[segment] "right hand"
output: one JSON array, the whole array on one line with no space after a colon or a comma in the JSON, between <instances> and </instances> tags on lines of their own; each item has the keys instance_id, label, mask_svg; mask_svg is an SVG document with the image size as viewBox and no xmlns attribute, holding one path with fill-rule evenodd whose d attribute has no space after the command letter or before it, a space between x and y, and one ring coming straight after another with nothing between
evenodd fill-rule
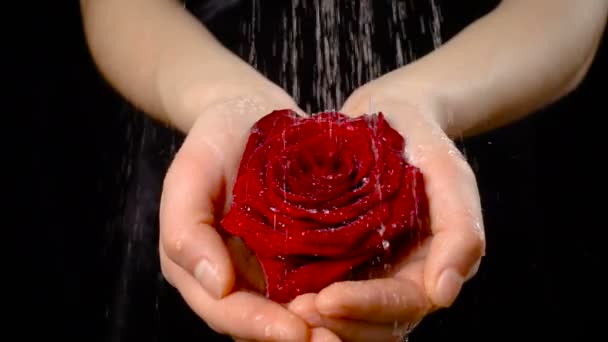
<instances>
[{"instance_id":1,"label":"right hand","mask_svg":"<svg viewBox=\"0 0 608 342\"><path fill-rule=\"evenodd\" d=\"M382 112L387 120L405 139L405 156L411 164L419 168L424 176L425 190L428 197L431 234L423 240L412 250L406 250L382 277L366 280L341 281L331 284L317 294L304 294L293 300L289 307L313 327L324 327L347 341L390 341L401 340L430 313L438 309L450 307L460 293L463 284L477 273L486 247L481 204L475 175L469 164L445 131L449 124L449 112L432 93L427 93L416 86L409 88L394 78L390 73L364 86L350 96L341 111L353 116L369 113L372 100L375 111Z\"/></svg>"},{"instance_id":2,"label":"right hand","mask_svg":"<svg viewBox=\"0 0 608 342\"><path fill-rule=\"evenodd\" d=\"M160 241L159 245L161 268L166 280L176 288L189 306L214 330L237 339L261 341L277 340L286 341L305 341L309 339L331 341L335 335L323 328L317 328L311 332L304 321L281 305L267 299L259 293L240 287L238 283L263 283L259 266L255 257L247 251L243 244L233 239L225 241L215 227L229 208L232 189L250 129L257 120L274 110L289 108L298 111L297 106L291 98L278 87L271 85L263 91L258 90L217 100L200 111L170 167L164 180L160 211Z\"/></svg>"}]
</instances>

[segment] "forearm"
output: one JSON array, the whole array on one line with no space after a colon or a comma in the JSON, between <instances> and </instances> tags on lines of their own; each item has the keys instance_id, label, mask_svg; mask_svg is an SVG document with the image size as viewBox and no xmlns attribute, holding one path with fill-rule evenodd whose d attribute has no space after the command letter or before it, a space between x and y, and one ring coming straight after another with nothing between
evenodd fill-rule
<instances>
[{"instance_id":1,"label":"forearm","mask_svg":"<svg viewBox=\"0 0 608 342\"><path fill-rule=\"evenodd\" d=\"M130 102L151 116L186 131L190 128L196 111L219 96L225 96L229 89L243 80L258 74L252 68L226 49L176 0L81 0L83 20L87 39L94 60L101 72L113 87Z\"/></svg>"},{"instance_id":2,"label":"forearm","mask_svg":"<svg viewBox=\"0 0 608 342\"><path fill-rule=\"evenodd\" d=\"M427 56L388 75L394 81L403 84L403 91L421 91L439 99L439 105L443 107L445 115L439 119L449 135L473 135L509 123L556 100L575 88L584 77L594 57L605 26L608 4L607 0L511 0L505 1L494 11L471 25L441 47Z\"/></svg>"}]
</instances>

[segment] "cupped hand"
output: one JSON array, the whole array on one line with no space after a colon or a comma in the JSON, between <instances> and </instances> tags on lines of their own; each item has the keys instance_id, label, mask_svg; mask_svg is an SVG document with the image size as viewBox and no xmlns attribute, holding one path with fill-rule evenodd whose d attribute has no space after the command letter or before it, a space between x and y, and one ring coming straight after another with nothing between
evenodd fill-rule
<instances>
[{"instance_id":1,"label":"cupped hand","mask_svg":"<svg viewBox=\"0 0 608 342\"><path fill-rule=\"evenodd\" d=\"M273 88L269 91L257 91L244 95L217 101L201 110L169 168L164 181L160 212L160 241L159 246L162 272L168 282L176 288L189 306L214 330L237 339L260 341L306 341L310 336L323 338L333 335L324 329L317 329L311 333L303 320L280 305L267 299L255 291L250 291L242 284L257 283L252 277L261 272L255 272L256 262L237 240L226 240L219 229L218 223L230 204L231 189L251 127L258 119L275 109L288 108L297 110L293 100L279 89Z\"/></svg>"},{"instance_id":2,"label":"cupped hand","mask_svg":"<svg viewBox=\"0 0 608 342\"><path fill-rule=\"evenodd\" d=\"M387 272L385 277L359 281L345 281L332 284L316 294L305 294L295 299L289 306L290 310L306 320L311 326L325 327L347 341L388 341L397 340L408 334L427 314L437 309L451 306L459 294L464 283L476 274L485 251L485 242L482 213L475 175L463 156L452 141L444 132L449 122L449 112L429 94L414 88L408 94L388 76L377 80L359 89L347 101L340 112L354 116L374 112L383 112L390 124L404 136L406 141L406 157L410 163L420 168L424 176L430 209L431 235L410 253L404 253L398 262Z\"/></svg>"}]
</instances>

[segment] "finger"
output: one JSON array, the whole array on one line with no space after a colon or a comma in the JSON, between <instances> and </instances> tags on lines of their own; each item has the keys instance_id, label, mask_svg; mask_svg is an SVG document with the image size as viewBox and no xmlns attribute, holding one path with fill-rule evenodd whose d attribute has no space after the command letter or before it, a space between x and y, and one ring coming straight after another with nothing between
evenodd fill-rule
<instances>
[{"instance_id":1,"label":"finger","mask_svg":"<svg viewBox=\"0 0 608 342\"><path fill-rule=\"evenodd\" d=\"M433 236L425 268L425 287L433 303L441 307L451 306L467 277L471 276L485 251L485 241L481 208L475 175L457 147L442 133L431 128L426 130L426 134L412 131L410 137L410 153L425 176L425 181L429 202L431 228Z\"/></svg>"},{"instance_id":2,"label":"finger","mask_svg":"<svg viewBox=\"0 0 608 342\"><path fill-rule=\"evenodd\" d=\"M229 253L221 237L214 228L217 210L223 210L223 202L216 207L214 200L222 197L223 185L223 175L222 164L213 148L208 144L197 142L193 136L189 136L176 156L165 177L160 209L160 243L171 260L188 272L194 275L201 285L214 297L221 298L232 288L235 278Z\"/></svg>"},{"instance_id":3,"label":"finger","mask_svg":"<svg viewBox=\"0 0 608 342\"><path fill-rule=\"evenodd\" d=\"M335 334L326 328L320 327L316 328L311 329L311 342L341 342L341 339Z\"/></svg>"},{"instance_id":4,"label":"finger","mask_svg":"<svg viewBox=\"0 0 608 342\"><path fill-rule=\"evenodd\" d=\"M360 281L347 281L332 284L324 289L317 295L315 303L320 314L331 317L382 323L391 323L395 321L416 321L425 314L429 305L426 299L424 288L419 286L409 279L384 278Z\"/></svg>"},{"instance_id":5,"label":"finger","mask_svg":"<svg viewBox=\"0 0 608 342\"><path fill-rule=\"evenodd\" d=\"M397 323L383 324L376 324L359 321L352 321L341 319L330 318L322 316L321 325L332 332L344 341L351 341L356 342L360 341L364 342L371 341L396 341L405 334L402 326Z\"/></svg>"},{"instance_id":6,"label":"finger","mask_svg":"<svg viewBox=\"0 0 608 342\"><path fill-rule=\"evenodd\" d=\"M434 303L439 306L446 307L451 305L459 293L464 281L474 272L485 250L485 242L482 217L477 188L472 172L457 161L451 163L438 161L436 167L443 167L444 176L429 174L429 178L435 177L435 182L430 185L429 196L434 199L430 205L433 236L425 270L425 285Z\"/></svg>"},{"instance_id":7,"label":"finger","mask_svg":"<svg viewBox=\"0 0 608 342\"><path fill-rule=\"evenodd\" d=\"M384 323L417 321L431 310L425 291L424 280L424 264L429 245L430 239L427 239L413 250L404 252L400 260L386 276L392 278L361 281L340 282L335 283L322 290L318 295L302 295L292 302L292 306L300 306L296 309L305 320L308 315L321 314L331 317L338 317L353 320L359 320ZM314 306L305 303L306 300L315 302Z\"/></svg>"},{"instance_id":8,"label":"finger","mask_svg":"<svg viewBox=\"0 0 608 342\"><path fill-rule=\"evenodd\" d=\"M199 285L193 277L168 258L161 247L161 261L167 274L172 280L180 294L196 314L202 318L210 327L219 333L229 335L241 340L268 341L307 341L309 336L309 331L304 321L278 304L267 299L255 293L240 291L235 292L219 300L212 297L203 289Z\"/></svg>"},{"instance_id":9,"label":"finger","mask_svg":"<svg viewBox=\"0 0 608 342\"><path fill-rule=\"evenodd\" d=\"M321 327L328 329L345 341L390 341L395 340L402 331L401 325L397 325L393 322L386 324L378 324L359 321L336 318L321 315L317 309L316 302L317 294L305 294L295 298L288 306L289 310L293 312L303 319L311 326L316 328Z\"/></svg>"},{"instance_id":10,"label":"finger","mask_svg":"<svg viewBox=\"0 0 608 342\"><path fill-rule=\"evenodd\" d=\"M313 326L320 326L320 315L316 307L315 303L316 293L307 293L298 296L286 305L286 308Z\"/></svg>"}]
</instances>

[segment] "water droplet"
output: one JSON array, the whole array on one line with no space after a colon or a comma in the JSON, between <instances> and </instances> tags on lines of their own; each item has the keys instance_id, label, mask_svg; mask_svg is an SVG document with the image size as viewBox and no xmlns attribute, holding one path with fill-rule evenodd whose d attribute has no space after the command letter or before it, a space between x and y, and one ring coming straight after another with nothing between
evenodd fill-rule
<instances>
[{"instance_id":1,"label":"water droplet","mask_svg":"<svg viewBox=\"0 0 608 342\"><path fill-rule=\"evenodd\" d=\"M382 246L385 250L389 250L388 249L390 246L390 242L386 240L383 240L382 242Z\"/></svg>"},{"instance_id":2,"label":"water droplet","mask_svg":"<svg viewBox=\"0 0 608 342\"><path fill-rule=\"evenodd\" d=\"M385 232L386 228L387 227L383 224L382 223L378 229L378 233L381 235L379 236L383 236Z\"/></svg>"},{"instance_id":3,"label":"water droplet","mask_svg":"<svg viewBox=\"0 0 608 342\"><path fill-rule=\"evenodd\" d=\"M314 0L308 3L296 0L281 11L282 27L278 27L277 40L272 42L275 56L279 56L278 81L282 87L290 93L296 103L301 103L308 112L325 108L340 108L343 104L343 95L373 79L379 77L388 66L382 64L382 59L374 47L377 23L382 19L374 11L376 6L372 0L361 1L359 6L350 6L351 11L345 11L337 0ZM392 0L392 21L390 15L386 21L389 36L387 42L393 46L397 67L416 59L412 43L406 34L406 23L417 17L416 9L407 5L407 1ZM241 31L244 37L239 47L240 54L254 67L261 67L257 56L262 53L256 50L261 46L258 37L262 31L262 22L259 0L254 0L251 21L242 21ZM317 44L311 48L316 52L315 67L316 71L309 85L302 82L301 74L308 66L302 65L304 46L302 37L306 33L301 29L312 20L314 24L313 39ZM422 30L436 48L442 43L440 25L442 20L440 10L435 0L430 0L432 15L419 14ZM311 99L301 97L300 87L312 89ZM242 102L239 107L243 112L251 110L251 105ZM285 178L281 187L284 197L287 192ZM362 186L368 184L370 179L366 177L361 181ZM382 235L387 227L381 226L377 231ZM338 127L330 127L330 135L340 131L333 131ZM378 158L378 148L373 146L374 155ZM352 51L347 56L341 56L342 51ZM346 130L355 130L355 126L347 125ZM311 13L312 17L299 15L306 12ZM373 112L372 103L371 97L369 112ZM264 178L264 171L260 171L260 178ZM258 127L254 127L253 132L259 133ZM311 8L306 9L307 4L313 3ZM323 214L329 213L329 209L324 209ZM271 208L271 212L277 212L276 208ZM416 156L426 156L423 152ZM313 215L317 210L309 210ZM338 211L334 215L344 215ZM290 168L287 162L283 167ZM341 32L347 32L344 38ZM286 143L284 134L282 143ZM286 235L286 241L290 238Z\"/></svg>"}]
</instances>

